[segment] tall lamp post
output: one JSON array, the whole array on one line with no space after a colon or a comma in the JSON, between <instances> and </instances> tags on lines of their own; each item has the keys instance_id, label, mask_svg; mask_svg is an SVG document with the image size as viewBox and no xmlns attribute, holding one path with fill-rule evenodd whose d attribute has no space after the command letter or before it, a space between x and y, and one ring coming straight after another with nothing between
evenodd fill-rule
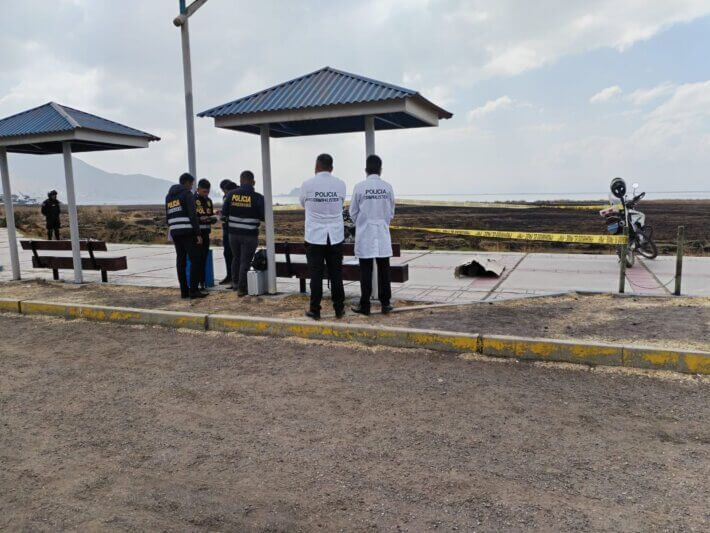
<instances>
[{"instance_id":1,"label":"tall lamp post","mask_svg":"<svg viewBox=\"0 0 710 533\"><path fill-rule=\"evenodd\" d=\"M186 121L188 160L189 173L197 179L196 162L193 98L191 64L188 19L201 7L208 1L206 0L194 0L188 7L185 0L179 0L180 14L173 21L174 25L181 28L182 55L183 63L185 100Z\"/></svg>"}]
</instances>

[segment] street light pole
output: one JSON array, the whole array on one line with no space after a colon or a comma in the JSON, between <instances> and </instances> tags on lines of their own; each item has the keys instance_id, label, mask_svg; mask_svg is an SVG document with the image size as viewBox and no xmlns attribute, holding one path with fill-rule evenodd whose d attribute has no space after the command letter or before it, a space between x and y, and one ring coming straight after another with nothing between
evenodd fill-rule
<instances>
[{"instance_id":1,"label":"street light pole","mask_svg":"<svg viewBox=\"0 0 710 533\"><path fill-rule=\"evenodd\" d=\"M180 27L181 31L181 36L184 82L186 122L188 160L188 166L190 174L195 178L193 189L197 181L195 140L193 99L190 46L189 35L189 25L188 21L189 17L197 11L208 0L196 0L188 6L186 6L186 0L179 0L180 14L173 22L175 26Z\"/></svg>"}]
</instances>

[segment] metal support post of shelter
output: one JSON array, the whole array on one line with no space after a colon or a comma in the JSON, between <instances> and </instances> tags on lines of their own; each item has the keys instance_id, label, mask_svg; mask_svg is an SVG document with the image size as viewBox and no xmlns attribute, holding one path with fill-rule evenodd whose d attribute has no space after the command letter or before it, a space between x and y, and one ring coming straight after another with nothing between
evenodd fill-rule
<instances>
[{"instance_id":1,"label":"metal support post of shelter","mask_svg":"<svg viewBox=\"0 0 710 533\"><path fill-rule=\"evenodd\" d=\"M16 233L13 204L12 203L12 197L6 148L0 146L0 172L2 179L2 186L5 210L6 225L8 233L8 244L10 252L13 280L20 280L21 278Z\"/></svg>"},{"instance_id":2,"label":"metal support post of shelter","mask_svg":"<svg viewBox=\"0 0 710 533\"><path fill-rule=\"evenodd\" d=\"M74 277L76 283L83 283L80 243L78 219L74 184L71 146L70 142L62 142L64 165L67 197L70 226L70 234L72 250Z\"/></svg>"},{"instance_id":3,"label":"metal support post of shelter","mask_svg":"<svg viewBox=\"0 0 710 533\"><path fill-rule=\"evenodd\" d=\"M264 194L266 245L267 257L267 285L269 294L276 294L277 290L276 279L275 250L273 202L271 170L270 145L270 128L268 124L260 126L262 169L263 188Z\"/></svg>"}]
</instances>

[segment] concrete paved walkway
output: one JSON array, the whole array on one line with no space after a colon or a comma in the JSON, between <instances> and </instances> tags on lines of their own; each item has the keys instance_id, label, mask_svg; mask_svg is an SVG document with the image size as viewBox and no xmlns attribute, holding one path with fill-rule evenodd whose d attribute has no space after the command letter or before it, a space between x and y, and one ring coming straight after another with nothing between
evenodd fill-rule
<instances>
[{"instance_id":1,"label":"concrete paved walkway","mask_svg":"<svg viewBox=\"0 0 710 533\"><path fill-rule=\"evenodd\" d=\"M402 251L402 257L393 259L393 264L409 264L410 281L393 285L394 298L416 301L444 303L467 303L484 300L497 300L578 290L614 292L618 289L619 264L615 255L494 253L451 252L441 251ZM173 245L148 245L108 244L108 255L125 255L128 259L128 271L109 273L109 282L119 284L158 287L177 287L174 264L175 258ZM675 257L664 256L652 261L639 259L635 266L627 271L627 293L669 295L673 289L675 266ZM710 257L686 257L683 268L683 294L710 297ZM493 258L506 266L501 278L454 278L453 272L456 266L469 260L473 255ZM20 250L22 279L52 279L51 271L32 268L32 253ZM0 235L0 281L11 280L9 252L6 229L0 228ZM214 248L215 279L222 279L225 274L225 267L220 248ZM298 280L278 279L279 292L298 292ZM359 282L346 282L346 292L350 297L359 294ZM100 272L85 272L85 281L100 282ZM60 271L60 277L69 281L73 279L72 271Z\"/></svg>"}]
</instances>

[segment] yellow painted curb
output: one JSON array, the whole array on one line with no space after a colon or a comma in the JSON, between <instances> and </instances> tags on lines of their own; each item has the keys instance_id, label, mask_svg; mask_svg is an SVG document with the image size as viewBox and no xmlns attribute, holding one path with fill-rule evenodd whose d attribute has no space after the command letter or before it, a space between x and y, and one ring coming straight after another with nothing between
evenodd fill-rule
<instances>
[{"instance_id":1,"label":"yellow painted curb","mask_svg":"<svg viewBox=\"0 0 710 533\"><path fill-rule=\"evenodd\" d=\"M480 337L476 334L462 334L428 330L352 325L323 322L312 322L306 323L293 320L224 315L209 315L207 319L208 329L225 332L237 332L247 334L285 336L294 336L303 338L361 342L361 343L449 351L477 351Z\"/></svg>"},{"instance_id":2,"label":"yellow painted curb","mask_svg":"<svg viewBox=\"0 0 710 533\"><path fill-rule=\"evenodd\" d=\"M591 343L580 343L572 341L513 337L509 336L481 335L481 354L500 357L512 357L527 360L535 360L577 363L599 365L622 366L622 347L610 345Z\"/></svg>"},{"instance_id":3,"label":"yellow painted curb","mask_svg":"<svg viewBox=\"0 0 710 533\"><path fill-rule=\"evenodd\" d=\"M132 324L159 325L168 327L206 330L207 314L188 313L158 310L150 310L134 308L128 308L67 303L53 303L38 301L22 301L20 305L21 313L29 315L42 315L59 316L67 318L82 318L90 320Z\"/></svg>"},{"instance_id":4,"label":"yellow painted curb","mask_svg":"<svg viewBox=\"0 0 710 533\"><path fill-rule=\"evenodd\" d=\"M0 298L0 312L9 312L20 313L20 301L11 299Z\"/></svg>"},{"instance_id":5,"label":"yellow painted curb","mask_svg":"<svg viewBox=\"0 0 710 533\"><path fill-rule=\"evenodd\" d=\"M19 312L29 315L45 315L85 319L123 324L142 324L258 335L286 336L337 341L351 341L366 344L456 352L477 352L489 356L515 358L526 360L566 362L593 365L622 366L702 374L710 374L710 352L679 351L633 346L621 346L560 340L472 334L429 330L320 322L303 322L295 320L225 315L213 315L68 303L0 299L0 310Z\"/></svg>"},{"instance_id":6,"label":"yellow painted curb","mask_svg":"<svg viewBox=\"0 0 710 533\"><path fill-rule=\"evenodd\" d=\"M671 370L685 373L704 374L710 374L710 353L697 351L677 351L646 347L623 346L623 365L628 367Z\"/></svg>"}]
</instances>

